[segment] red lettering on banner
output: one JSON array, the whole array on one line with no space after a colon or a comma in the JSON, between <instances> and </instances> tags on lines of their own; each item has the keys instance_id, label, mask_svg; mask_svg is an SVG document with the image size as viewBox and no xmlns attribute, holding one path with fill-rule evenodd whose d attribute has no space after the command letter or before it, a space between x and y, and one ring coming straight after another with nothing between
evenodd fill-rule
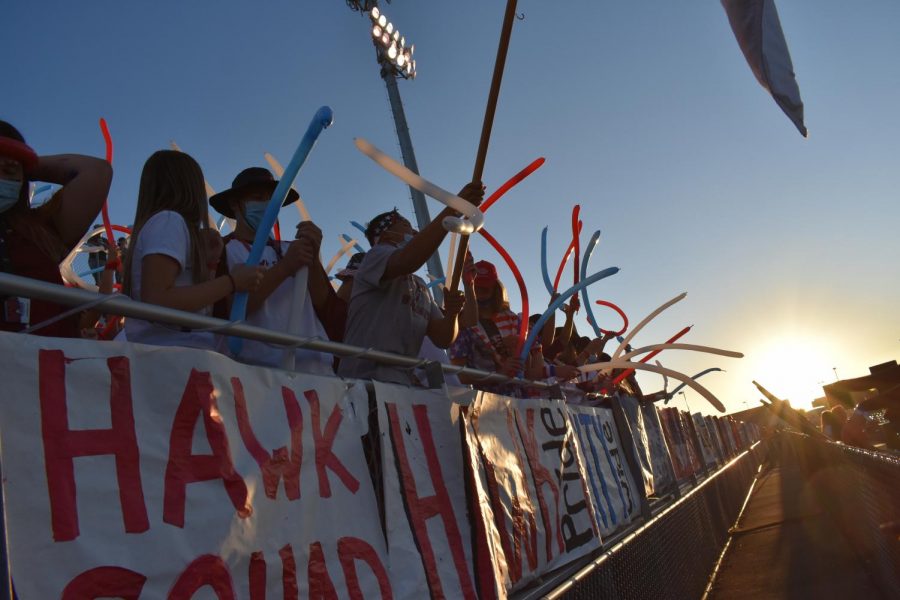
<instances>
[{"instance_id":1,"label":"red lettering on banner","mask_svg":"<svg viewBox=\"0 0 900 600\"><path fill-rule=\"evenodd\" d=\"M432 497L418 497L414 478L403 440L404 433L400 424L396 404L385 403L389 421L394 453L398 463L401 492L406 507L416 543L422 557L426 577L433 598L444 598L433 547L428 536L426 521L435 516L440 516L443 524L462 592L465 598L475 598L476 594L471 580L460 533L441 470L425 405L414 405L412 409L425 456L429 474L435 493Z\"/></svg>"},{"instance_id":2,"label":"red lettering on banner","mask_svg":"<svg viewBox=\"0 0 900 600\"><path fill-rule=\"evenodd\" d=\"M507 427L516 457L516 470L510 472L513 477L517 473L522 476L516 484L517 488L524 493L520 494L511 493L511 517L513 521L513 532L514 554L516 558L519 578L521 578L521 556L523 547L528 561L529 569L533 571L537 568L537 529L534 509L527 494L527 482L525 478L525 466L521 450L517 441L521 438L514 423L514 413L508 408L506 412ZM520 501L524 506L524 511L520 504Z\"/></svg>"},{"instance_id":3,"label":"red lettering on banner","mask_svg":"<svg viewBox=\"0 0 900 600\"><path fill-rule=\"evenodd\" d=\"M142 488L139 460L139 452L135 430L131 391L129 361L126 357L111 357L106 360L111 375L110 396L111 429L69 430L65 383L65 356L61 350L39 350L39 389L42 435L54 541L68 541L77 538L80 533L78 519L73 458L111 454L115 456L117 484L125 529L127 533L140 533L150 529Z\"/></svg>"},{"instance_id":4,"label":"red lettering on banner","mask_svg":"<svg viewBox=\"0 0 900 600\"><path fill-rule=\"evenodd\" d=\"M334 472L349 490L354 494L358 491L360 484L333 452L332 448L342 419L342 414L338 405L335 405L326 423L324 434L321 429L319 395L313 390L309 390L303 393L309 403L311 412L312 431L315 449L315 461L321 498L331 498L331 487L326 471L326 467Z\"/></svg>"},{"instance_id":5,"label":"red lettering on banner","mask_svg":"<svg viewBox=\"0 0 900 600\"><path fill-rule=\"evenodd\" d=\"M91 569L80 574L70 581L61 594L61 600L94 600L100 598L114 597L126 600L137 600L147 579L144 575L125 568L113 566L104 566Z\"/></svg>"},{"instance_id":6,"label":"red lettering on banner","mask_svg":"<svg viewBox=\"0 0 900 600\"><path fill-rule=\"evenodd\" d=\"M250 600L266 600L266 580L267 576L266 569L266 564L263 552L258 551L251 554L250 559L248 573Z\"/></svg>"},{"instance_id":7,"label":"red lettering on banner","mask_svg":"<svg viewBox=\"0 0 900 600\"><path fill-rule=\"evenodd\" d=\"M308 578L309 588L309 600L337 600L338 597L333 583L328 572L323 551L320 542L313 542L309 548Z\"/></svg>"},{"instance_id":8,"label":"red lettering on banner","mask_svg":"<svg viewBox=\"0 0 900 600\"><path fill-rule=\"evenodd\" d=\"M279 480L283 477L286 497L291 501L300 498L300 472L302 457L302 414L296 397L290 389L282 386L282 395L290 431L291 449L289 455L287 448L283 446L273 450L270 456L256 438L251 426L242 384L239 378L233 377L231 381L235 402L236 414L240 435L245 447L260 467L266 496L272 499L276 499Z\"/></svg>"},{"instance_id":9,"label":"red lettering on banner","mask_svg":"<svg viewBox=\"0 0 900 600\"><path fill-rule=\"evenodd\" d=\"M375 576L378 583L382 600L392 600L392 590L388 573L374 548L363 540L352 537L341 537L337 545L339 558L347 585L350 600L360 600L364 599L354 561L359 560L367 564Z\"/></svg>"},{"instance_id":10,"label":"red lettering on banner","mask_svg":"<svg viewBox=\"0 0 900 600\"><path fill-rule=\"evenodd\" d=\"M179 527L184 527L184 519L187 484L218 479L222 479L226 491L239 516L244 519L250 516L252 509L248 502L248 492L244 480L235 470L231 457L226 432L219 413L210 373L192 370L173 422L170 438L169 457L165 475L163 521ZM201 416L212 454L195 456L191 451L194 428Z\"/></svg>"},{"instance_id":11,"label":"red lettering on banner","mask_svg":"<svg viewBox=\"0 0 900 600\"><path fill-rule=\"evenodd\" d=\"M564 544L561 532L558 525L560 520L559 499L559 489L553 479L551 472L541 464L534 432L534 409L526 409L526 425L525 430L521 435L527 458L530 466L545 532L545 549L548 563L553 559L552 544L555 530L559 553L564 552ZM555 520L551 523L550 516L543 492L543 486L549 487L554 499Z\"/></svg>"},{"instance_id":12,"label":"red lettering on banner","mask_svg":"<svg viewBox=\"0 0 900 600\"><path fill-rule=\"evenodd\" d=\"M298 598L299 591L297 581L297 572L296 563L291 545L287 544L279 550L279 554L282 564L282 574L283 596L285 600Z\"/></svg>"},{"instance_id":13,"label":"red lettering on banner","mask_svg":"<svg viewBox=\"0 0 900 600\"><path fill-rule=\"evenodd\" d=\"M199 589L205 586L210 586L219 600L234 600L235 596L230 572L222 559L218 556L206 554L197 558L181 573L169 593L168 600L190 600Z\"/></svg>"}]
</instances>

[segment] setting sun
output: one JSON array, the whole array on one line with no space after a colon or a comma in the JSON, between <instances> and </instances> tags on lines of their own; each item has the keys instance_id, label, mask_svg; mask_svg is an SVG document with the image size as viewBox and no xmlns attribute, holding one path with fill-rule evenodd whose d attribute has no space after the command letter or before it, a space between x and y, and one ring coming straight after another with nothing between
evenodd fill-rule
<instances>
[{"instance_id":1,"label":"setting sun","mask_svg":"<svg viewBox=\"0 0 900 600\"><path fill-rule=\"evenodd\" d=\"M749 367L757 380L780 398L790 400L795 408L809 408L813 400L823 395L822 385L835 380L832 357L834 356L830 343L820 337L807 335L787 335L764 341L752 353L748 353Z\"/></svg>"}]
</instances>

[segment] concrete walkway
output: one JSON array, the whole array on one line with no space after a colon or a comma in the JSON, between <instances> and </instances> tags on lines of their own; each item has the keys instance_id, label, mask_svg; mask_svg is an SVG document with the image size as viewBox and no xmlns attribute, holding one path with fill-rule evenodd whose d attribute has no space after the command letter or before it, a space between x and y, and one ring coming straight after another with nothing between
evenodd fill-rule
<instances>
[{"instance_id":1,"label":"concrete walkway","mask_svg":"<svg viewBox=\"0 0 900 600\"><path fill-rule=\"evenodd\" d=\"M851 551L845 537L828 517L824 507L834 496L816 482L805 481L798 469L782 465L768 467L757 482L749 502L732 536L731 545L725 556L709 597L716 600L765 599L840 599L861 598L874 600L884 597L868 578L859 560Z\"/></svg>"}]
</instances>

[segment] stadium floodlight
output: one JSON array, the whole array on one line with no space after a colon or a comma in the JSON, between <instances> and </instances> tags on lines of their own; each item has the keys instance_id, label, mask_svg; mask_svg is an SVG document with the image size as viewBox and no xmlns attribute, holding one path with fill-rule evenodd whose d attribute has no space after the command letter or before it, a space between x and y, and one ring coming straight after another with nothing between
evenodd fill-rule
<instances>
[{"instance_id":1,"label":"stadium floodlight","mask_svg":"<svg viewBox=\"0 0 900 600\"><path fill-rule=\"evenodd\" d=\"M373 23L372 34L378 53L379 62L395 76L411 79L416 78L416 69L415 62L412 57L415 48L413 43L407 47L405 37L401 35L399 31L378 8L374 6L369 13L370 18Z\"/></svg>"},{"instance_id":2,"label":"stadium floodlight","mask_svg":"<svg viewBox=\"0 0 900 600\"><path fill-rule=\"evenodd\" d=\"M346 0L347 4L352 10L363 13L369 13L372 11L378 12L377 4L378 0ZM383 0L384 2L389 4L391 0Z\"/></svg>"}]
</instances>

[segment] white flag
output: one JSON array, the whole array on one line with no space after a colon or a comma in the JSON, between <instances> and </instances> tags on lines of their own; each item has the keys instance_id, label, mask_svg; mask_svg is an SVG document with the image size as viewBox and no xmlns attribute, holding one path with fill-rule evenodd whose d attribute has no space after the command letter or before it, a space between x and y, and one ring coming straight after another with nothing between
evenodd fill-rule
<instances>
[{"instance_id":1,"label":"white flag","mask_svg":"<svg viewBox=\"0 0 900 600\"><path fill-rule=\"evenodd\" d=\"M803 136L807 138L807 130L803 122L803 105L793 70L793 66L775 5L773 0L721 0L738 43L751 69L759 82L772 95L776 102L795 125Z\"/></svg>"}]
</instances>

